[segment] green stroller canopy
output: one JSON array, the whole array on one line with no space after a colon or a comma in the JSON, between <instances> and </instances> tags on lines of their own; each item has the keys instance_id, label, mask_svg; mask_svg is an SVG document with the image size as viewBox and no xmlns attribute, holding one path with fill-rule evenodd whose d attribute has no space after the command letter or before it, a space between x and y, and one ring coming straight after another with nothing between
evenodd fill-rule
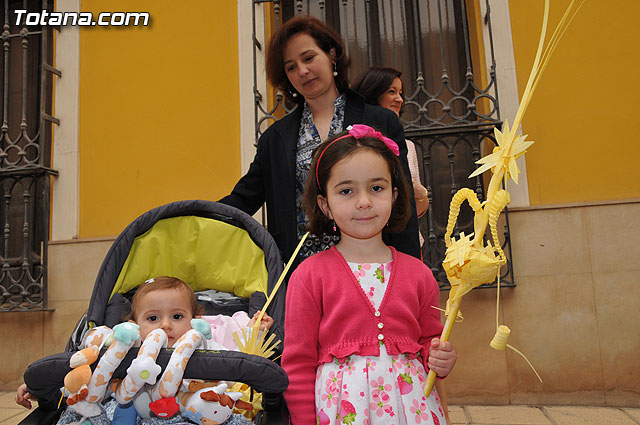
<instances>
[{"instance_id":1,"label":"green stroller canopy","mask_svg":"<svg viewBox=\"0 0 640 425\"><path fill-rule=\"evenodd\" d=\"M199 216L179 216L159 220L145 233L135 238L129 253L113 288L111 296L117 293L125 293L140 286L147 279L163 275L176 277L190 284L195 292L211 289L230 293L247 298L254 292L258 291L267 294L267 284L268 274L265 264L264 252L251 238L246 230L221 221Z\"/></svg>"}]
</instances>

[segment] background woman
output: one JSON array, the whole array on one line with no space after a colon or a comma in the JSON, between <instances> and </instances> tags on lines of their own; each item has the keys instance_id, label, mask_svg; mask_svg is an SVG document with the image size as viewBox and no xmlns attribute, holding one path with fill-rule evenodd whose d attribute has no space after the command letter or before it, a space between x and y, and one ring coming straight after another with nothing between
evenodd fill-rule
<instances>
[{"instance_id":1,"label":"background woman","mask_svg":"<svg viewBox=\"0 0 640 425\"><path fill-rule=\"evenodd\" d=\"M394 68L386 67L372 67L367 70L358 76L352 85L352 89L364 97L366 103L373 105L378 105L390 110L399 116L404 102L403 89L403 85L400 77L402 73ZM406 140L408 150L407 154L418 217L422 217L427 211L429 204L427 189L421 184L419 172L418 160L415 146L412 141ZM421 247L425 239L419 234L420 242Z\"/></svg>"},{"instance_id":2,"label":"background woman","mask_svg":"<svg viewBox=\"0 0 640 425\"><path fill-rule=\"evenodd\" d=\"M397 116L384 108L367 105L361 97L348 88L348 75L349 61L339 35L325 23L313 17L300 15L285 22L275 33L269 43L266 60L266 71L269 81L284 92L288 99L299 105L294 111L271 125L259 139L256 155L248 171L235 186L231 194L219 200L253 215L266 202L268 227L286 262L306 230L307 222L301 207L302 194L309 170L312 152L323 140L342 131L349 125L358 123L370 125L397 142L405 175L409 179L410 173L407 161L407 150L402 126ZM399 250L419 258L419 246L414 199L411 197L412 215L404 231L396 234L385 232L385 241ZM297 260L297 262L336 243L339 238L336 234L308 238Z\"/></svg>"}]
</instances>

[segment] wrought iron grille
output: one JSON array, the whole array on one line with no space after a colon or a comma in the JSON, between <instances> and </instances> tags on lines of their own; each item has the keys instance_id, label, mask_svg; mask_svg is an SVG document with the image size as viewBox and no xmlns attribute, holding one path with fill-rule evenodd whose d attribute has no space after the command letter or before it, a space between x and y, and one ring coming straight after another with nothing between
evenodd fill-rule
<instances>
[{"instance_id":1,"label":"wrought iron grille","mask_svg":"<svg viewBox=\"0 0 640 425\"><path fill-rule=\"evenodd\" d=\"M52 5L46 0L17 1L5 0L1 11L3 52L0 58L0 70L2 78L2 103L0 135L0 188L3 197L0 206L0 219L2 223L2 243L0 247L0 312L47 310L47 244L49 233L49 210L50 176L57 173L50 168L51 156L52 123L60 123L51 114L53 74L60 76L60 72L52 67L52 27L33 25L23 16L22 22L17 22L16 10L26 10L30 12L51 11Z\"/></svg>"},{"instance_id":2,"label":"wrought iron grille","mask_svg":"<svg viewBox=\"0 0 640 425\"><path fill-rule=\"evenodd\" d=\"M309 14L324 20L340 32L351 60L351 78L371 66L392 66L403 72L405 103L401 117L407 138L413 140L421 160L421 179L428 192L430 206L426 215L420 219L420 230L425 240L422 250L424 262L430 267L443 289L450 288L442 264L446 250L444 241L450 200L458 189L469 186L483 202L485 184L482 175L471 180L467 177L477 168L475 161L481 158L483 151L491 152L496 143L492 130L501 126L491 28L489 1L484 0L486 12L479 20L472 17L475 26L487 26L490 52L486 72L481 69L484 58L474 64L472 58L479 58L477 45L483 45L484 40L478 39L480 31L469 33L470 12L468 4L478 7L478 2L457 0L254 0L254 4L272 2L275 24L282 22L297 14ZM256 106L256 141L268 123L289 112L282 93L277 92L269 108L263 106L263 95L254 83ZM503 220L503 250L509 259L501 274L501 285L514 287L508 215L506 209ZM462 208L454 234L473 232L473 211L465 204ZM255 55L263 46L256 44Z\"/></svg>"}]
</instances>

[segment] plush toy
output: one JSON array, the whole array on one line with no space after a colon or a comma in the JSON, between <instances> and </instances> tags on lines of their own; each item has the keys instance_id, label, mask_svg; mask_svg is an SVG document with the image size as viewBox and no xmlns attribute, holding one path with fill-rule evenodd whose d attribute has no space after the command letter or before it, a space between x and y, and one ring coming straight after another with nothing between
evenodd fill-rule
<instances>
[{"instance_id":1,"label":"plush toy","mask_svg":"<svg viewBox=\"0 0 640 425\"><path fill-rule=\"evenodd\" d=\"M132 362L124 379L111 388L109 384L114 372L131 348L139 339L139 327L135 323L127 322L116 325L112 331L106 327L96 328L87 339L87 344L93 344L72 356L72 370L65 379L65 384L71 395L67 401L71 408L83 417L95 417L103 412L100 403L111 389L118 404L113 420L119 424L135 423L136 416L146 419L153 417L169 418L188 408L178 404L175 397L179 389L188 360L205 338L211 339L210 325L203 319L192 319L192 329L185 333L177 342L166 369L160 377L161 367L155 363L161 349L167 346L167 337L163 329L156 329L149 333L143 342L136 358ZM228 419L237 400L243 393L219 394L207 388L201 402L197 405L208 411L229 412L224 421ZM89 365L95 362L101 345L112 337L113 341L92 374ZM225 408L205 408L207 400L214 406L221 405ZM191 415L199 413L194 408L190 408ZM209 414L201 414L205 421ZM222 421L205 423L222 423ZM223 417L218 414L215 418Z\"/></svg>"},{"instance_id":2,"label":"plush toy","mask_svg":"<svg viewBox=\"0 0 640 425\"><path fill-rule=\"evenodd\" d=\"M86 345L95 348L98 353L102 345L108 345L109 347L98 363L90 378L87 388L87 397L70 406L70 408L82 416L86 418L97 416L103 412L100 402L104 399L106 393L112 376L115 370L129 350L139 338L139 329L138 324L127 322L115 326L113 330L105 326L101 326L94 329L87 337Z\"/></svg>"},{"instance_id":3,"label":"plush toy","mask_svg":"<svg viewBox=\"0 0 640 425\"><path fill-rule=\"evenodd\" d=\"M164 341L149 341L149 336L145 339L144 346L151 342L150 349L139 355L127 371L127 377L116 393L116 398L120 404L125 404L135 398L134 404L140 417L147 418L154 416L162 418L170 418L179 412L180 408L175 398L180 386L185 369L189 359L197 347L201 345L202 339L211 337L210 327L208 323L201 319L192 319L192 329L184 334L177 342L166 369L160 379L156 382L157 373L150 370L155 363L159 348L158 342L166 344L166 335ZM125 389L127 379L134 385ZM146 356L152 357L153 361L147 362ZM164 334L163 330L157 329L152 332L160 332ZM121 396L124 390L128 392L126 396ZM143 402L137 401L142 397ZM145 383L150 385L142 387Z\"/></svg>"},{"instance_id":4,"label":"plush toy","mask_svg":"<svg viewBox=\"0 0 640 425\"><path fill-rule=\"evenodd\" d=\"M156 329L149 333L142 343L137 356L128 368L126 377L120 381L112 381L113 374L130 349L139 339L139 326L129 321L117 325L112 329L102 326L93 330L86 339L87 347L73 355L70 362L73 369L65 378L65 386L70 394L67 400L70 409L85 418L96 417L104 412L101 402L111 392L118 403L112 423L118 425L134 425L138 418L169 418L181 413L195 422L204 425L222 424L228 421L235 407L245 410L253 410L253 404L238 400L243 396L243 392L226 392L228 384L215 382L213 387L202 385L196 387L188 386L186 391L178 392L188 360L205 338L211 339L211 327L204 319L192 319L192 328L177 341L164 373L160 377L161 367L155 363L161 349L166 347L167 337L163 329ZM89 365L95 362L103 345L109 346L92 373Z\"/></svg>"},{"instance_id":5,"label":"plush toy","mask_svg":"<svg viewBox=\"0 0 640 425\"><path fill-rule=\"evenodd\" d=\"M226 383L221 383L213 388L204 388L194 393L187 393L180 397L180 403L182 407L183 415L193 421L202 425L216 425L225 423L232 415L234 407L245 410L253 410L252 404L239 399L242 397L243 393L239 392L226 392L228 387Z\"/></svg>"},{"instance_id":6,"label":"plush toy","mask_svg":"<svg viewBox=\"0 0 640 425\"><path fill-rule=\"evenodd\" d=\"M90 381L92 373L90 367L96 360L98 356L98 350L94 347L88 347L72 355L69 366L73 369L64 377L64 384L65 388L70 394L67 399L67 404L72 405L86 398L88 394L88 385Z\"/></svg>"}]
</instances>

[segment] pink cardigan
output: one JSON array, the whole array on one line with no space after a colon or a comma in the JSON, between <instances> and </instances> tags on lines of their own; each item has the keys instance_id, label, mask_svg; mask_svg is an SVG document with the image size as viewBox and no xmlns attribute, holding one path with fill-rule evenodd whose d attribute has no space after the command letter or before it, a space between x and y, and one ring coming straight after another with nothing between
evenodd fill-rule
<instances>
[{"instance_id":1,"label":"pink cardigan","mask_svg":"<svg viewBox=\"0 0 640 425\"><path fill-rule=\"evenodd\" d=\"M441 335L443 327L440 318L440 312L431 306L438 306L439 288L430 270L419 259L397 252L393 247L393 267L385 295L378 311L374 309L342 256L334 246L328 250L314 255L301 263L289 280L286 301L284 354L281 363L288 375L290 381L285 397L294 425L316 424L316 413L314 397L316 371L319 364L331 362L334 356L340 358L352 355L379 356L379 340L384 342L387 352L392 355L404 353L418 354L422 357L425 367L431 338Z\"/></svg>"}]
</instances>

